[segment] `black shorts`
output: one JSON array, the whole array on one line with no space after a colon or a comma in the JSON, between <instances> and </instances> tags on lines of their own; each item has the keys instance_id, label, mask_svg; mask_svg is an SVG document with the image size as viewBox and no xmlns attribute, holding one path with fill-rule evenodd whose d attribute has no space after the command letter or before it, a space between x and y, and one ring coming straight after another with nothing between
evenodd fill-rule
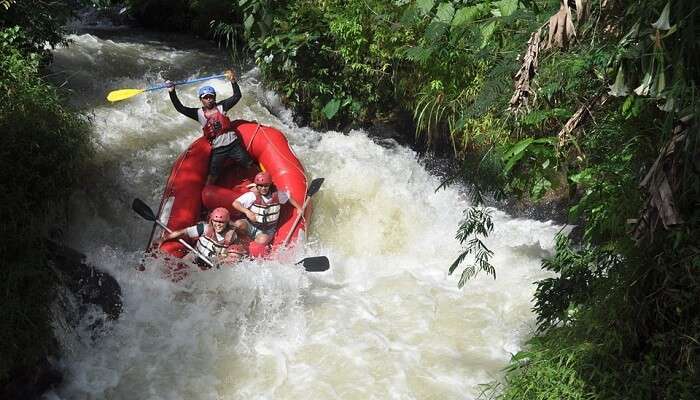
<instances>
[{"instance_id":1,"label":"black shorts","mask_svg":"<svg viewBox=\"0 0 700 400\"><path fill-rule=\"evenodd\" d=\"M230 144L225 146L213 148L212 150L209 167L209 175L215 176L219 176L221 171L221 167L226 159L232 159L239 165L245 168L249 168L253 166L254 162L248 153L242 146L240 140L236 140Z\"/></svg>"}]
</instances>

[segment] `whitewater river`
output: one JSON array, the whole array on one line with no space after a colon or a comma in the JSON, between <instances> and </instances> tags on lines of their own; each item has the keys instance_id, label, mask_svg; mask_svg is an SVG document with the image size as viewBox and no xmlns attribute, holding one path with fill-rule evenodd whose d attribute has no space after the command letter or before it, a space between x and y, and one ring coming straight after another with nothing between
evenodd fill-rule
<instances>
[{"instance_id":1,"label":"whitewater river","mask_svg":"<svg viewBox=\"0 0 700 400\"><path fill-rule=\"evenodd\" d=\"M469 206L460 186L434 192L440 182L412 150L387 142L378 143L363 132L320 132L296 126L276 95L265 90L255 69L237 64L244 99L229 113L232 117L258 121L284 131L311 178L324 177L326 181L314 199L315 210L307 243L297 250L297 257L328 255L332 269L322 273L306 273L291 265L274 262L245 262L233 268L195 273L177 284L161 277L157 261L148 262L144 273L136 270L151 227L129 208L135 196L156 207L172 162L200 133L196 123L175 112L164 89L110 105L105 99L107 91L218 74L229 64L227 55L209 44L176 37L120 31L73 34L70 47L57 49L51 79L73 90L72 102L86 111L93 124L97 151L94 168L84 179L84 188L72 197L70 228L63 234L66 242L87 255L88 261L113 275L122 286L124 309L120 319L95 332L88 328L98 315L90 313L77 324L58 320L55 327L65 351L59 365L66 376L62 385L48 395L54 399L474 399L481 393L478 385L500 378L502 369L532 331L535 318L530 310L534 281L542 277L539 258L551 251L558 225L513 217L495 210L495 231L486 243L493 251L498 280L483 276L457 289L458 274L450 277L446 271L461 249L454 235L463 211ZM183 104L196 106L196 84L178 89ZM227 81L209 81L223 97L231 93Z\"/></svg>"}]
</instances>

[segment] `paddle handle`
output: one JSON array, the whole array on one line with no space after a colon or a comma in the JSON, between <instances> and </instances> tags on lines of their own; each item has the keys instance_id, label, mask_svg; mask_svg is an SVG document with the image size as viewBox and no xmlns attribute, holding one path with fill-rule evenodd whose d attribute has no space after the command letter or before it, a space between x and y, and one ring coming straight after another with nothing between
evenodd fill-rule
<instances>
[{"instance_id":1,"label":"paddle handle","mask_svg":"<svg viewBox=\"0 0 700 400\"><path fill-rule=\"evenodd\" d=\"M207 257L203 255L198 251L181 238L177 240L181 243L211 267L214 268L215 266ZM157 224L167 231L167 232L172 233L173 231L164 224L158 220L155 220L156 225Z\"/></svg>"},{"instance_id":2,"label":"paddle handle","mask_svg":"<svg viewBox=\"0 0 700 400\"><path fill-rule=\"evenodd\" d=\"M310 197L307 196L304 201L302 208L295 220L292 227L285 238L282 244L283 247L287 245L293 233L301 219L304 213L309 201Z\"/></svg>"},{"instance_id":3,"label":"paddle handle","mask_svg":"<svg viewBox=\"0 0 700 400\"><path fill-rule=\"evenodd\" d=\"M198 82L213 79L222 78L226 76L225 74L220 74L222 75L217 75L206 77L189 80L180 81L174 82L173 83L174 86L180 85ZM163 84L161 85L154 86L146 89L143 91L149 91L161 89L169 87L169 85L167 84Z\"/></svg>"}]
</instances>

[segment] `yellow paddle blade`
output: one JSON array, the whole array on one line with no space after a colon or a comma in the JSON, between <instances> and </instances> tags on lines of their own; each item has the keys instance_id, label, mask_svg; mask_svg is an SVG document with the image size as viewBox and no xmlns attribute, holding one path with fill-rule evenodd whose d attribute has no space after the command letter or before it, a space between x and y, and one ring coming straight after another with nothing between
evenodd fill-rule
<instances>
[{"instance_id":1,"label":"yellow paddle blade","mask_svg":"<svg viewBox=\"0 0 700 400\"><path fill-rule=\"evenodd\" d=\"M123 89L119 90L113 91L108 94L107 99L108 101L113 102L120 101L134 96L144 92L144 89Z\"/></svg>"}]
</instances>

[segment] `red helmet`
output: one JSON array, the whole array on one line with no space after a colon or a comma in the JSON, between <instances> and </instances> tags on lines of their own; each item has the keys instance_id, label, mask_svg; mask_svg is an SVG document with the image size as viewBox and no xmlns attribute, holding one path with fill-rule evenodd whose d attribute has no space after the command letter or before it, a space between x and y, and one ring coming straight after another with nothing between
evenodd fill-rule
<instances>
[{"instance_id":1,"label":"red helmet","mask_svg":"<svg viewBox=\"0 0 700 400\"><path fill-rule=\"evenodd\" d=\"M272 184L272 180L271 175L267 172L261 172L256 175L254 179L254 183L257 185L270 185Z\"/></svg>"},{"instance_id":2,"label":"red helmet","mask_svg":"<svg viewBox=\"0 0 700 400\"><path fill-rule=\"evenodd\" d=\"M230 221L230 214L228 210L223 207L219 207L215 209L210 213L210 221L222 222L226 223Z\"/></svg>"}]
</instances>

